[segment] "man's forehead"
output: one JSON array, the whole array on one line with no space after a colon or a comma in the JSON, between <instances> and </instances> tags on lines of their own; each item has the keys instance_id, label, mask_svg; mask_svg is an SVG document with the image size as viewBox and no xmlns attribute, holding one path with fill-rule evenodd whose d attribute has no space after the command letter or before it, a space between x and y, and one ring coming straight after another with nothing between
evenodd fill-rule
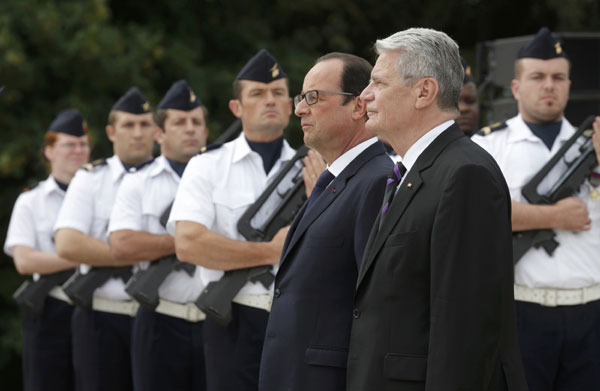
<instances>
[{"instance_id":1,"label":"man's forehead","mask_svg":"<svg viewBox=\"0 0 600 391\"><path fill-rule=\"evenodd\" d=\"M287 79L280 79L267 83L248 80L240 80L243 90L247 91L254 90L259 90L276 89L283 88L287 89Z\"/></svg>"},{"instance_id":2,"label":"man's forehead","mask_svg":"<svg viewBox=\"0 0 600 391\"><path fill-rule=\"evenodd\" d=\"M544 60L545 59L527 58L523 58L519 60L521 64L521 68L523 72L528 73L535 73L539 72L546 73L568 73L569 69L569 63L567 59L563 58L556 58Z\"/></svg>"},{"instance_id":3,"label":"man's forehead","mask_svg":"<svg viewBox=\"0 0 600 391\"><path fill-rule=\"evenodd\" d=\"M118 110L114 111L117 115L117 122L122 122L145 121L152 121L153 119L153 115L151 112L147 113L139 114L134 114Z\"/></svg>"}]
</instances>

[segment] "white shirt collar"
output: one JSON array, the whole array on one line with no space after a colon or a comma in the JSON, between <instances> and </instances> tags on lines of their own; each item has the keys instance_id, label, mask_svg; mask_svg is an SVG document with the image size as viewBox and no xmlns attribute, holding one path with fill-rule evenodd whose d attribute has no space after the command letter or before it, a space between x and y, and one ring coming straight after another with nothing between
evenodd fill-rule
<instances>
[{"instance_id":1,"label":"white shirt collar","mask_svg":"<svg viewBox=\"0 0 600 391\"><path fill-rule=\"evenodd\" d=\"M366 149L379 140L375 137L373 137L364 141L345 152L334 161L327 169L336 177L359 155Z\"/></svg>"},{"instance_id":2,"label":"white shirt collar","mask_svg":"<svg viewBox=\"0 0 600 391\"><path fill-rule=\"evenodd\" d=\"M120 180L120 179L126 172L125 168L120 160L117 155L113 155L113 156L107 159L107 164L109 167L111 174L111 175L113 182L116 182Z\"/></svg>"},{"instance_id":3,"label":"white shirt collar","mask_svg":"<svg viewBox=\"0 0 600 391\"><path fill-rule=\"evenodd\" d=\"M406 168L408 173L418 158L427 147L444 131L454 124L454 120L449 120L435 127L426 133L417 140L408 150L402 158L401 162Z\"/></svg>"},{"instance_id":4,"label":"white shirt collar","mask_svg":"<svg viewBox=\"0 0 600 391\"><path fill-rule=\"evenodd\" d=\"M53 192L57 192L64 195L65 193L58 185L55 180L52 174L50 174L49 177L40 184L44 196L46 196Z\"/></svg>"},{"instance_id":5,"label":"white shirt collar","mask_svg":"<svg viewBox=\"0 0 600 391\"><path fill-rule=\"evenodd\" d=\"M511 127L511 132L508 136L507 142L511 143L525 140L542 143L544 142L534 134L523 119L520 113L518 115L507 121ZM561 145L572 136L573 128L571 124L563 117L560 131L557 137L558 143L555 141L554 145Z\"/></svg>"},{"instance_id":6,"label":"white shirt collar","mask_svg":"<svg viewBox=\"0 0 600 391\"><path fill-rule=\"evenodd\" d=\"M165 156L161 154L160 156L156 158L149 169L150 170L148 174L150 177L154 177L160 175L164 170L172 175L178 180L180 179L179 176L173 169Z\"/></svg>"},{"instance_id":7,"label":"white shirt collar","mask_svg":"<svg viewBox=\"0 0 600 391\"><path fill-rule=\"evenodd\" d=\"M234 149L232 162L235 163L241 160L253 152L248 143L243 132L236 138L236 139L232 141ZM294 156L295 152L289 145L284 138L280 157L279 160L285 161L290 160Z\"/></svg>"}]
</instances>

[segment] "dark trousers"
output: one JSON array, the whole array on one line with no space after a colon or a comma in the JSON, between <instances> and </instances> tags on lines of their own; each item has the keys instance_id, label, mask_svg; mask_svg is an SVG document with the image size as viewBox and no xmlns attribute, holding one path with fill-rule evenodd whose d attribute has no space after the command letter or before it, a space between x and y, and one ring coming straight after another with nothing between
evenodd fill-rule
<instances>
[{"instance_id":1,"label":"dark trousers","mask_svg":"<svg viewBox=\"0 0 600 391\"><path fill-rule=\"evenodd\" d=\"M134 385L135 391L190 391L195 390L204 391L206 387L203 336L203 322L192 323L185 320L165 315L140 307L134 321L132 340L132 350Z\"/></svg>"},{"instance_id":2,"label":"dark trousers","mask_svg":"<svg viewBox=\"0 0 600 391\"><path fill-rule=\"evenodd\" d=\"M207 391L258 391L258 380L261 357L268 317L268 312L263 310L232 303L232 312L233 320L226 328L207 318L204 323L205 351L207 386Z\"/></svg>"},{"instance_id":3,"label":"dark trousers","mask_svg":"<svg viewBox=\"0 0 600 391\"><path fill-rule=\"evenodd\" d=\"M76 391L131 391L133 387L131 371L131 340L132 320L131 316L95 311L90 311L76 308L73 313L72 323L73 341L73 360L75 372Z\"/></svg>"},{"instance_id":4,"label":"dark trousers","mask_svg":"<svg viewBox=\"0 0 600 391\"><path fill-rule=\"evenodd\" d=\"M546 307L536 304L517 301L517 319L521 351L528 384L530 391L575 391L600 390L600 300L585 305L550 307Z\"/></svg>"},{"instance_id":5,"label":"dark trousers","mask_svg":"<svg viewBox=\"0 0 600 391\"><path fill-rule=\"evenodd\" d=\"M46 391L62 390L69 391L73 390L73 373L71 339L71 318L74 307L62 301L49 297L45 301L43 313L39 316L34 316L28 313L24 313L23 326L23 378L25 391Z\"/></svg>"}]
</instances>

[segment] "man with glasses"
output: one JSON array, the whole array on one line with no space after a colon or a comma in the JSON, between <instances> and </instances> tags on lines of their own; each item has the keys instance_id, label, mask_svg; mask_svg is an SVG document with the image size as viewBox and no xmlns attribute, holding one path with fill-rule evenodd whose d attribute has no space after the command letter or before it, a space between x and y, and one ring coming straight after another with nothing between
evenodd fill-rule
<instances>
[{"instance_id":1,"label":"man with glasses","mask_svg":"<svg viewBox=\"0 0 600 391\"><path fill-rule=\"evenodd\" d=\"M352 315L352 301L359 268L368 236L383 198L387 173L392 170L393 163L386 154L383 144L366 128L366 105L358 96L368 83L372 67L366 60L353 55L342 53L331 53L318 59L304 78L303 93L294 98L295 114L300 117L305 144L320 153L328 164L328 169L321 174L310 197L298 214L287 235L275 284L274 298L263 349L259 387L260 391L299 390L345 391L346 364Z\"/></svg>"},{"instance_id":2,"label":"man with glasses","mask_svg":"<svg viewBox=\"0 0 600 391\"><path fill-rule=\"evenodd\" d=\"M234 98L228 104L234 115L242 120L243 131L239 137L221 147L192 158L189 162L181 179L166 230L174 236L178 260L200 265L200 278L204 286L223 277L224 271L278 263L287 228L278 233L271 242L247 242L238 231L237 223L242 214L261 194L285 162L292 158L295 152L283 138L283 129L288 125L292 102L289 96L287 76L272 55L263 49L240 71L233 84ZM272 284L265 288L261 283L247 282L233 300L231 324L223 326L208 317L204 323L205 353L207 389L211 391L255 391L258 387L258 373L264 337L273 291Z\"/></svg>"}]
</instances>

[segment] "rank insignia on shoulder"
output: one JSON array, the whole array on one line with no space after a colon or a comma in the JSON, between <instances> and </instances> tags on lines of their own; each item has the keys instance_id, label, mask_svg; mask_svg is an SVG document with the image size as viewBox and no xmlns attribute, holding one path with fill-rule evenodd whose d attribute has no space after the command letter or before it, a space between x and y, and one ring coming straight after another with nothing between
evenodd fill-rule
<instances>
[{"instance_id":1,"label":"rank insignia on shoulder","mask_svg":"<svg viewBox=\"0 0 600 391\"><path fill-rule=\"evenodd\" d=\"M486 136L496 131L504 129L507 127L506 121L502 121L504 122L497 122L488 126L484 127L475 134L477 134L481 136Z\"/></svg>"},{"instance_id":2,"label":"rank insignia on shoulder","mask_svg":"<svg viewBox=\"0 0 600 391\"><path fill-rule=\"evenodd\" d=\"M34 189L38 186L39 183L37 183L31 186L28 186L23 189L23 193L30 191Z\"/></svg>"},{"instance_id":3,"label":"rank insignia on shoulder","mask_svg":"<svg viewBox=\"0 0 600 391\"><path fill-rule=\"evenodd\" d=\"M199 154L203 154L210 151L218 149L224 144L222 143L214 143L202 147L198 153Z\"/></svg>"},{"instance_id":4,"label":"rank insignia on shoulder","mask_svg":"<svg viewBox=\"0 0 600 391\"><path fill-rule=\"evenodd\" d=\"M107 160L104 158L100 159L98 159L93 161L82 166L82 168L90 172L94 170L94 168L105 165L107 164Z\"/></svg>"}]
</instances>

